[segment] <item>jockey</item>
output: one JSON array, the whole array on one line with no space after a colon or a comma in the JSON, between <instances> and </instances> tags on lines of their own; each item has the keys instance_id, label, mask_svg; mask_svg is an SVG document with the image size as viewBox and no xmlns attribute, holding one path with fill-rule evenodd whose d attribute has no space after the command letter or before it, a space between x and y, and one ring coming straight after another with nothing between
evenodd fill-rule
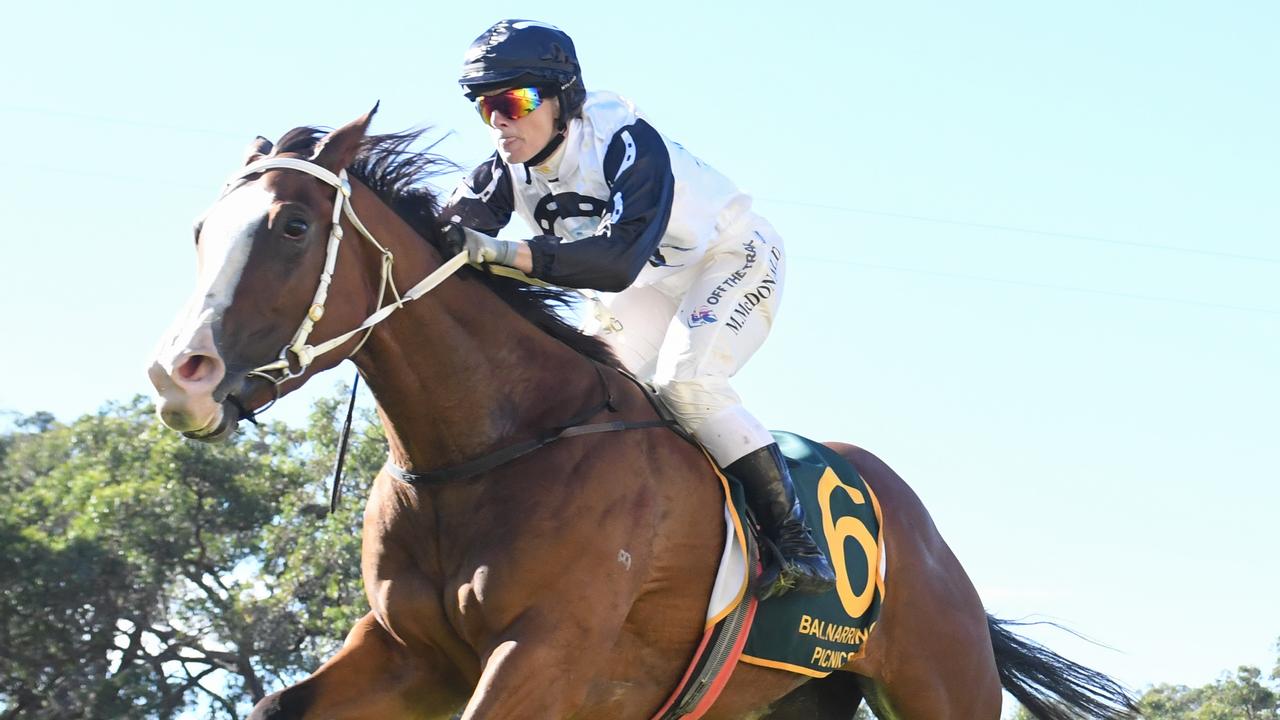
<instances>
[{"instance_id":1,"label":"jockey","mask_svg":"<svg viewBox=\"0 0 1280 720\"><path fill-rule=\"evenodd\" d=\"M780 305L785 267L784 243L767 221L751 211L751 199L717 171L653 128L631 101L610 92L586 92L571 38L556 27L534 21L502 20L481 34L468 49L459 83L490 128L497 151L460 183L439 216L445 221L477 232L453 232L475 262L510 266L555 285L607 292L603 301L612 318L597 331L631 372L652 383L682 424L727 472L740 480L756 520L783 557L780 567L771 567L759 594L762 599L788 591L823 592L835 586L832 569L808 530L780 449L763 425L745 410L728 380L765 340ZM513 241L494 238L515 212L522 217L535 233L529 240Z\"/></svg>"}]
</instances>

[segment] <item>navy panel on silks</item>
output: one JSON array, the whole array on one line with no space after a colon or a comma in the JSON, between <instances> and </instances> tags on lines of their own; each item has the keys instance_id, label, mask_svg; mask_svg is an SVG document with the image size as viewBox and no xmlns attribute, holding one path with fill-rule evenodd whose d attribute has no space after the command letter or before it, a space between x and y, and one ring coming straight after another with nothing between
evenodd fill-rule
<instances>
[{"instance_id":1,"label":"navy panel on silks","mask_svg":"<svg viewBox=\"0 0 1280 720\"><path fill-rule=\"evenodd\" d=\"M741 661L821 678L861 654L865 642L879 614L884 588L879 506L872 492L852 466L829 448L794 434L775 432L774 436L788 460L797 493L806 511L806 520L817 543L831 559L837 580L836 591L822 595L787 594L760 604Z\"/></svg>"}]
</instances>

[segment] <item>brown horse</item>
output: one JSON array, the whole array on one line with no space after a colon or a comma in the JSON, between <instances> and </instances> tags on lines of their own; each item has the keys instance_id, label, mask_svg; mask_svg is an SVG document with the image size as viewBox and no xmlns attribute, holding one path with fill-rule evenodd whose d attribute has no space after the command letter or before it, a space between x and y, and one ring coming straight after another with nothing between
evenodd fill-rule
<instances>
[{"instance_id":1,"label":"brown horse","mask_svg":"<svg viewBox=\"0 0 1280 720\"><path fill-rule=\"evenodd\" d=\"M448 256L433 214L439 205L421 181L438 159L408 151L414 133L365 138L371 113L327 135L305 127L288 132L275 147L259 137L240 173L196 228L199 275L193 299L159 349L151 373L163 422L200 440L225 437L241 417L350 356L376 396L389 443L389 464L417 473L457 467L575 423L654 421L654 409L599 340L578 333L556 313L566 294L465 268L441 281L462 259ZM650 427L567 438L462 478L408 484L384 469L374 481L365 514L362 571L371 612L354 627L341 651L305 680L265 698L253 711L254 719L450 718L651 718L679 682L703 631L706 606L724 535L721 488L704 455L681 436ZM1133 717L1130 697L1110 680L1020 639L986 614L976 591L913 491L875 455L850 445L832 444L861 473L880 499L887 556L885 602L862 656L820 680L753 665L740 665L706 718L852 718L864 697L880 719L993 720L1000 715L1002 684L1041 718ZM400 294L407 287L443 268L431 281ZM310 334L332 341L308 346Z\"/></svg>"}]
</instances>

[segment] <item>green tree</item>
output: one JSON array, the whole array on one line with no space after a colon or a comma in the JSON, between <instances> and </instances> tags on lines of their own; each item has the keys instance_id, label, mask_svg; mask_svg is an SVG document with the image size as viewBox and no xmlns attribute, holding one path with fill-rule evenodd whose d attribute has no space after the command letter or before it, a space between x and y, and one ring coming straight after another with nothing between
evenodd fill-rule
<instances>
[{"instance_id":1,"label":"green tree","mask_svg":"<svg viewBox=\"0 0 1280 720\"><path fill-rule=\"evenodd\" d=\"M1216 681L1205 686L1193 688L1181 685L1161 684L1148 688L1138 701L1144 720L1280 720L1280 676L1280 640L1276 646L1278 654L1277 667L1271 672L1270 685L1262 679L1262 671L1255 667L1240 666L1234 674L1226 673ZM1033 716L1024 708L1018 706L1011 720L1033 720Z\"/></svg>"},{"instance_id":2,"label":"green tree","mask_svg":"<svg viewBox=\"0 0 1280 720\"><path fill-rule=\"evenodd\" d=\"M1148 689L1141 699L1140 705L1147 720L1280 720L1280 682L1280 663L1267 681L1263 681L1261 669L1249 666L1240 666L1234 674L1226 673L1215 682L1196 688L1179 685L1158 685Z\"/></svg>"},{"instance_id":3,"label":"green tree","mask_svg":"<svg viewBox=\"0 0 1280 720\"><path fill-rule=\"evenodd\" d=\"M1277 654L1277 661L1275 666L1272 671L1270 678L1273 681L1280 681L1280 639L1278 639L1274 647L1275 647Z\"/></svg>"},{"instance_id":4,"label":"green tree","mask_svg":"<svg viewBox=\"0 0 1280 720\"><path fill-rule=\"evenodd\" d=\"M0 718L174 718L183 708L204 707L210 717L237 717L246 705L314 668L335 650L355 619L367 610L359 577L359 528L365 488L386 456L380 427L366 415L358 425L347 462L347 496L336 514L328 515L327 479L337 445L338 396L317 402L307 428L294 430L279 423L247 428L229 444L207 445L186 440L159 425L149 404L139 399L63 425L45 413L16 421L14 429L0 435L0 622Z\"/></svg>"}]
</instances>

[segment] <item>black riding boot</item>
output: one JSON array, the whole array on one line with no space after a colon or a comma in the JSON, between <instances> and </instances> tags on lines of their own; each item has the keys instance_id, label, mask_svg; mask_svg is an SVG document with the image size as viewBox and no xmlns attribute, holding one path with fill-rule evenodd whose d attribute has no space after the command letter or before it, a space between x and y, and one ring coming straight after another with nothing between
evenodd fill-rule
<instances>
[{"instance_id":1,"label":"black riding boot","mask_svg":"<svg viewBox=\"0 0 1280 720\"><path fill-rule=\"evenodd\" d=\"M787 465L778 445L774 443L750 453L724 468L742 483L748 504L766 536L776 545L781 555L781 567L769 567L778 564L767 562L757 595L761 601L793 590L808 593L820 593L834 589L835 577L828 560L817 546L805 523L803 510L795 495Z\"/></svg>"}]
</instances>

